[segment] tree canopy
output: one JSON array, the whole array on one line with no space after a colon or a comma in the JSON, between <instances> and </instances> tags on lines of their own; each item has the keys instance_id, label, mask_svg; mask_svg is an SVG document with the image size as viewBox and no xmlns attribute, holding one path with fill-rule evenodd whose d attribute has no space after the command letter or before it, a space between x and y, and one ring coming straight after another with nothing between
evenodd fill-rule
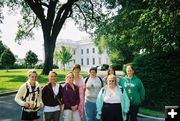
<instances>
[{"instance_id":1,"label":"tree canopy","mask_svg":"<svg viewBox=\"0 0 180 121\"><path fill-rule=\"evenodd\" d=\"M24 61L25 59L25 64L29 67L33 67L38 61L38 57L35 53L30 50L26 53L25 57Z\"/></svg>"},{"instance_id":2,"label":"tree canopy","mask_svg":"<svg viewBox=\"0 0 180 121\"><path fill-rule=\"evenodd\" d=\"M179 41L180 35L180 30L179 26L180 22L180 12L179 10L180 6L180 2L176 0L120 0L123 2L114 5L115 0L108 0L111 7L121 6L122 8L118 10L117 15L104 20L99 24L95 33L95 42L100 49L108 48L110 54L117 53L118 57L125 61L125 63L132 61L134 56L141 52L147 53L152 52L157 52L180 51L180 45Z\"/></svg>"},{"instance_id":3,"label":"tree canopy","mask_svg":"<svg viewBox=\"0 0 180 121\"><path fill-rule=\"evenodd\" d=\"M7 47L1 42L3 41L0 41L0 57L1 55Z\"/></svg>"},{"instance_id":4,"label":"tree canopy","mask_svg":"<svg viewBox=\"0 0 180 121\"><path fill-rule=\"evenodd\" d=\"M55 56L56 54L55 58L56 56L56 60L60 61L63 66L64 71L65 69L65 64L70 63L68 62L72 61L72 54L71 53L66 47L62 46L61 47L59 50L55 51Z\"/></svg>"},{"instance_id":5,"label":"tree canopy","mask_svg":"<svg viewBox=\"0 0 180 121\"><path fill-rule=\"evenodd\" d=\"M10 50L11 49L6 48L8 49L5 49L3 53L1 55L0 60L2 65L5 66L7 71L8 71L9 66L11 66L15 63L16 59L14 55Z\"/></svg>"}]
</instances>

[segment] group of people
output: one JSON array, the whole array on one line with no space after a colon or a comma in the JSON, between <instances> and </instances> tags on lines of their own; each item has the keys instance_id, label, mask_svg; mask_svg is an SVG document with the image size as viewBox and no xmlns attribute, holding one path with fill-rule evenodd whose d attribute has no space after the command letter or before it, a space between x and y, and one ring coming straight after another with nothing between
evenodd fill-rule
<instances>
[{"instance_id":1,"label":"group of people","mask_svg":"<svg viewBox=\"0 0 180 121\"><path fill-rule=\"evenodd\" d=\"M84 118L88 121L129 121L137 121L137 116L138 110L141 104L144 99L145 94L144 87L140 79L134 75L134 69L130 64L126 68L126 76L120 78L116 76L115 70L111 67L109 67L106 77L102 78L97 75L97 68L92 66L89 70L89 75L85 78L80 75L81 67L78 63L73 66L72 72L67 73L65 78L65 82L63 86L57 82L57 73L54 71L50 71L48 77L48 83L42 88L39 84L37 80L37 72L32 70L28 72L28 79L19 89L15 97L15 101L22 106L21 120L28 121L38 121L38 111L43 107L43 117L44 121L59 121L61 113L63 111L64 121L80 121L84 119Z\"/></svg>"}]
</instances>

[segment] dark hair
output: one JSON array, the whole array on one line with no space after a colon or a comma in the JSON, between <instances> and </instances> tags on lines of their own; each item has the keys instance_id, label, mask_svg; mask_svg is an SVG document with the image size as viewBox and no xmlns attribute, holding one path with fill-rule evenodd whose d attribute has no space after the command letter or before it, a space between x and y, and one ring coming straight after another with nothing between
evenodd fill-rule
<instances>
[{"instance_id":1,"label":"dark hair","mask_svg":"<svg viewBox=\"0 0 180 121\"><path fill-rule=\"evenodd\" d=\"M93 69L97 74L97 68L96 67L92 67L89 69L89 71L90 73Z\"/></svg>"},{"instance_id":2,"label":"dark hair","mask_svg":"<svg viewBox=\"0 0 180 121\"><path fill-rule=\"evenodd\" d=\"M111 68L114 72L114 75L116 75L115 69L111 66L109 68L108 67L107 76L110 75L110 70Z\"/></svg>"},{"instance_id":3,"label":"dark hair","mask_svg":"<svg viewBox=\"0 0 180 121\"><path fill-rule=\"evenodd\" d=\"M134 72L134 68L132 64L127 64L126 66L126 70L128 66L131 67L131 68Z\"/></svg>"},{"instance_id":4,"label":"dark hair","mask_svg":"<svg viewBox=\"0 0 180 121\"><path fill-rule=\"evenodd\" d=\"M74 64L72 71L73 70L77 69L81 70L81 66L78 64Z\"/></svg>"}]
</instances>

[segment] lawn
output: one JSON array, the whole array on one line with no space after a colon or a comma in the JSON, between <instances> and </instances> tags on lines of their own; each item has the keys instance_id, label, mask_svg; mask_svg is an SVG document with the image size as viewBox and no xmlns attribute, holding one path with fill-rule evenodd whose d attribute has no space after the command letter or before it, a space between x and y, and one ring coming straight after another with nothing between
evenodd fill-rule
<instances>
[{"instance_id":1,"label":"lawn","mask_svg":"<svg viewBox=\"0 0 180 121\"><path fill-rule=\"evenodd\" d=\"M8 71L10 72L6 72L6 70L0 70L0 93L12 91L18 90L18 89L20 86L21 85L27 80L27 76L26 76L29 69L13 69L11 70ZM37 73L39 74L38 79L37 79L39 83L43 86L44 85L48 82L47 76L45 75L40 75L40 74L42 70L40 69L36 69ZM55 70L58 74L58 82L63 81L64 81L65 76L67 72L70 72L68 71L64 71L57 69L59 70ZM86 75L87 73L82 71L81 75Z\"/></svg>"},{"instance_id":2,"label":"lawn","mask_svg":"<svg viewBox=\"0 0 180 121\"><path fill-rule=\"evenodd\" d=\"M165 116L164 112L156 111L142 107L139 109L139 113L142 114L150 116L157 117L164 118Z\"/></svg>"}]
</instances>

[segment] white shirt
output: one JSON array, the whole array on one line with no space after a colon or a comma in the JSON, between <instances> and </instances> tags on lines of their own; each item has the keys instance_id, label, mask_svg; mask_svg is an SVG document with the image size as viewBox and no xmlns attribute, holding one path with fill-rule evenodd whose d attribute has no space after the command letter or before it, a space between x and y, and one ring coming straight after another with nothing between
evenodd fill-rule
<instances>
[{"instance_id":1,"label":"white shirt","mask_svg":"<svg viewBox=\"0 0 180 121\"><path fill-rule=\"evenodd\" d=\"M85 100L87 100L91 102L96 102L97 98L99 92L102 87L100 86L102 86L101 81L98 77L93 78L89 77L89 80L88 78L86 85L85 83L86 87L85 96Z\"/></svg>"},{"instance_id":2,"label":"white shirt","mask_svg":"<svg viewBox=\"0 0 180 121\"><path fill-rule=\"evenodd\" d=\"M104 97L104 102L107 103L112 103L110 104L116 103L120 103L121 102L120 95L119 96L118 91L116 87L115 90L107 89Z\"/></svg>"}]
</instances>

